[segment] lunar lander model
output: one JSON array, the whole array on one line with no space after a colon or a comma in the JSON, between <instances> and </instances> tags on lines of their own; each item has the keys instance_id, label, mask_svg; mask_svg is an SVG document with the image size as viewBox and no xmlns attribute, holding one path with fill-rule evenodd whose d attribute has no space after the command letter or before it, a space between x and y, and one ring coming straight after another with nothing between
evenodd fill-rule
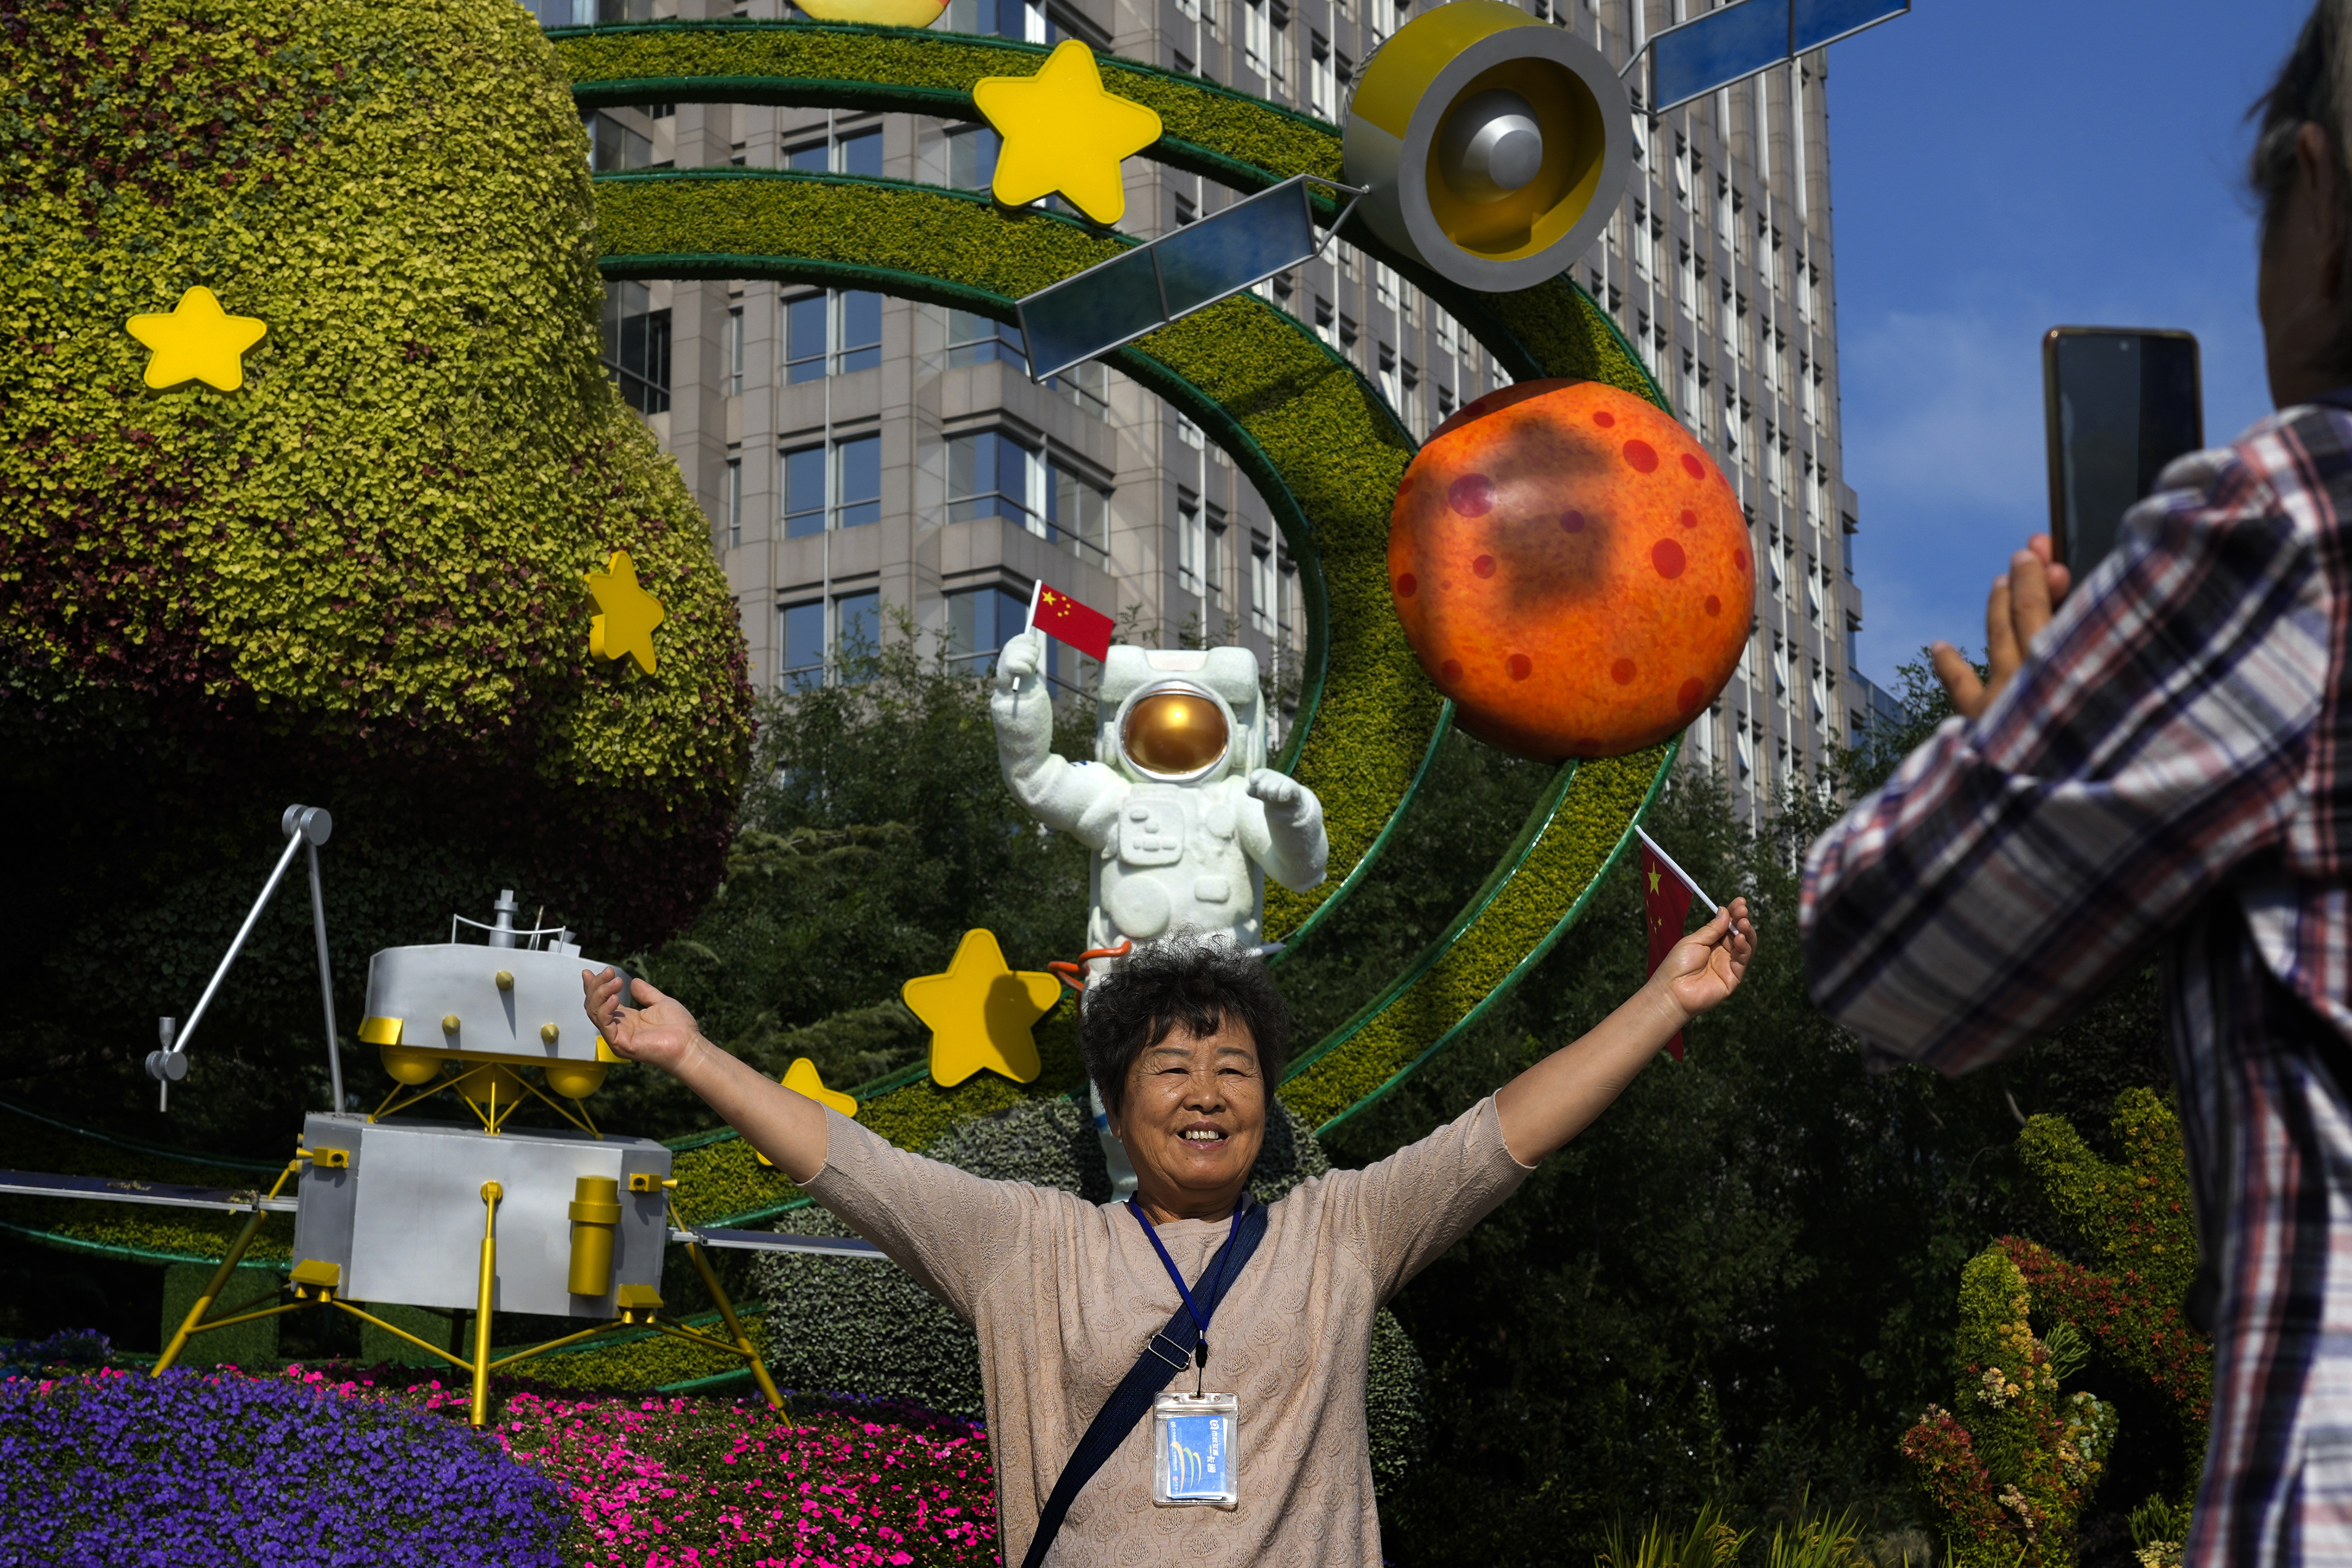
<instances>
[{"instance_id":1,"label":"lunar lander model","mask_svg":"<svg viewBox=\"0 0 2352 1568\"><path fill-rule=\"evenodd\" d=\"M588 1023L581 1005L581 970L596 968L562 927L517 928L512 891L501 891L489 924L454 916L448 942L382 950L372 957L361 1041L375 1046L394 1088L372 1112L345 1110L316 852L332 829L326 811L292 806L281 821L289 844L184 1030L163 1020L163 1047L147 1060L164 1094L185 1075L185 1047L297 852L306 847L336 1110L307 1115L297 1153L249 1219L155 1365L167 1371L193 1336L256 1319L319 1306L348 1312L470 1374L473 1424L485 1420L488 1373L549 1351L635 1325L743 1359L772 1407L782 1400L706 1256L703 1234L673 1222L670 1149L656 1142L600 1131L584 1107L618 1058ZM289 1180L299 1196L292 1269L285 1285L214 1317L213 1307ZM681 1240L724 1323L724 1340L663 1316L660 1290L666 1245ZM383 1321L359 1302L473 1311L470 1356L459 1357ZM499 1310L579 1319L580 1331L492 1360L492 1319ZM467 1121L392 1117L444 1095L471 1114ZM572 1125L556 1129L509 1127L515 1110L536 1100Z\"/></svg>"}]
</instances>

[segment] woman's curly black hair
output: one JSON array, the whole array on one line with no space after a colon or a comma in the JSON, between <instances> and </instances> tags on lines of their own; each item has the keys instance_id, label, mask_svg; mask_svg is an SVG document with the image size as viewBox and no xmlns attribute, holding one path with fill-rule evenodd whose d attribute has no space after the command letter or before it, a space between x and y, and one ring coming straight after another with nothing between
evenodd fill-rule
<instances>
[{"instance_id":1,"label":"woman's curly black hair","mask_svg":"<svg viewBox=\"0 0 2352 1568\"><path fill-rule=\"evenodd\" d=\"M1256 1049L1262 1078L1270 1091L1284 1071L1292 1027L1288 1008L1261 963L1225 943L1184 933L1139 948L1087 989L1079 1029L1079 1046L1088 1072L1113 1117L1121 1114L1129 1069L1139 1055L1179 1029L1189 1038L1213 1035L1229 1020L1245 1027Z\"/></svg>"}]
</instances>

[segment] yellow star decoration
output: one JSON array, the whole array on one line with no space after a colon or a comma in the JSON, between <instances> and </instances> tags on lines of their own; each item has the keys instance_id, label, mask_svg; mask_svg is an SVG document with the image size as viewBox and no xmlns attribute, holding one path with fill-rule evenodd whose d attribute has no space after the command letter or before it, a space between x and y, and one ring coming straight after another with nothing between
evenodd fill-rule
<instances>
[{"instance_id":1,"label":"yellow star decoration","mask_svg":"<svg viewBox=\"0 0 2352 1568\"><path fill-rule=\"evenodd\" d=\"M793 1061L782 1079L783 1085L848 1117L856 1117L859 1102L851 1095L825 1088L814 1060L804 1057Z\"/></svg>"},{"instance_id":2,"label":"yellow star decoration","mask_svg":"<svg viewBox=\"0 0 2352 1568\"><path fill-rule=\"evenodd\" d=\"M805 1057L793 1061L781 1080L784 1086L854 1119L860 1104L853 1095L826 1089L813 1060ZM761 1166L773 1168L773 1162L754 1148L755 1160Z\"/></svg>"},{"instance_id":3,"label":"yellow star decoration","mask_svg":"<svg viewBox=\"0 0 2352 1568\"><path fill-rule=\"evenodd\" d=\"M944 0L810 0L803 5L796 0L795 9L816 20L920 27L931 26L945 8Z\"/></svg>"},{"instance_id":4,"label":"yellow star decoration","mask_svg":"<svg viewBox=\"0 0 2352 1568\"><path fill-rule=\"evenodd\" d=\"M1662 882L1659 871L1653 868L1647 872L1649 891L1655 893L1662 891Z\"/></svg>"},{"instance_id":5,"label":"yellow star decoration","mask_svg":"<svg viewBox=\"0 0 2352 1568\"><path fill-rule=\"evenodd\" d=\"M1009 971L995 935L982 928L966 931L946 973L910 979L902 985L902 1000L931 1031L930 1074L942 1087L953 1087L985 1068L1016 1082L1032 1082L1042 1070L1033 1027L1059 1000L1062 982L1053 973Z\"/></svg>"},{"instance_id":6,"label":"yellow star decoration","mask_svg":"<svg viewBox=\"0 0 2352 1568\"><path fill-rule=\"evenodd\" d=\"M662 603L641 587L628 552L618 550L611 553L606 573L583 574L601 613L591 619L591 654L611 660L628 655L648 675L655 672L656 661L652 632L667 619Z\"/></svg>"},{"instance_id":7,"label":"yellow star decoration","mask_svg":"<svg viewBox=\"0 0 2352 1568\"><path fill-rule=\"evenodd\" d=\"M146 386L163 391L198 379L224 392L239 390L243 383L242 354L264 339L268 326L258 319L228 315L210 289L198 285L185 290L173 312L134 315L126 321L127 331L152 352L143 376Z\"/></svg>"},{"instance_id":8,"label":"yellow star decoration","mask_svg":"<svg viewBox=\"0 0 2352 1568\"><path fill-rule=\"evenodd\" d=\"M1109 226L1120 221L1126 205L1120 163L1159 139L1163 130L1156 111L1106 91L1092 51L1079 39L1065 39L1034 78L982 78L972 86L974 104L1003 139L992 187L996 201L1017 207L1057 191L1096 223Z\"/></svg>"}]
</instances>

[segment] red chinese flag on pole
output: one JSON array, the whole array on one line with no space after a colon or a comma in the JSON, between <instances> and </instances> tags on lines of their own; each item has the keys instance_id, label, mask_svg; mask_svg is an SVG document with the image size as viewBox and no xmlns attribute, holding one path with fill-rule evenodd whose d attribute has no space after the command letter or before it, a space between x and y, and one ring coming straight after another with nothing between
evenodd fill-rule
<instances>
[{"instance_id":1,"label":"red chinese flag on pole","mask_svg":"<svg viewBox=\"0 0 2352 1568\"><path fill-rule=\"evenodd\" d=\"M1695 890L1674 864L1656 850L1643 835L1641 846L1641 865L1648 942L1648 971L1654 973L1681 939ZM1685 1059L1684 1037L1678 1031L1666 1046L1676 1061Z\"/></svg>"},{"instance_id":2,"label":"red chinese flag on pole","mask_svg":"<svg viewBox=\"0 0 2352 1568\"><path fill-rule=\"evenodd\" d=\"M1115 629L1115 620L1039 582L1034 589L1029 625L1098 661L1106 660Z\"/></svg>"}]
</instances>

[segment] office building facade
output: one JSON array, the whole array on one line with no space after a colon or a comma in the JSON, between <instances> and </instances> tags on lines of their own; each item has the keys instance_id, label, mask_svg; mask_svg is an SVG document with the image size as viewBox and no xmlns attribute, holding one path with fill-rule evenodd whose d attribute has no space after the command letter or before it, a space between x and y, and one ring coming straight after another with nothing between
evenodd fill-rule
<instances>
[{"instance_id":1,"label":"office building facade","mask_svg":"<svg viewBox=\"0 0 2352 1568\"><path fill-rule=\"evenodd\" d=\"M1119 373L1090 364L1044 386L1029 382L1015 330L962 312L865 293L751 283L615 283L604 325L607 363L712 520L712 543L738 595L757 680L771 689L838 679L845 654L905 623L977 672L1021 624L1032 584L1041 579L1119 617L1136 640L1249 645L1279 689L1294 679L1306 632L1297 575L1264 502L1201 431ZM1848 657L1861 606L1849 568L1857 503L1841 476L1823 57L1819 53L1637 126L1638 160L1618 214L1572 274L1609 311L1740 492L1753 531L1759 581L1755 629L1738 674L1685 744L1690 765L1720 769L1748 811L1805 779L1853 731ZM940 26L1050 43L1065 37L1278 100L1337 123L1356 68L1412 13L1394 0L954 0ZM992 177L997 139L986 127L907 115L686 103L604 111L590 126L599 168L726 165L829 170L979 189ZM1388 268L1343 243L1260 289L1358 366L1418 437L1505 378L1481 345ZM1223 207L1234 195L1210 181L1135 158L1126 165L1128 232L1153 237ZM1543 20L1575 30L1621 66L1684 0L1522 0ZM544 22L679 16L784 17L783 0L698 10L700 0L545 0ZM1081 686L1087 674L1066 650L1055 677Z\"/></svg>"}]
</instances>

